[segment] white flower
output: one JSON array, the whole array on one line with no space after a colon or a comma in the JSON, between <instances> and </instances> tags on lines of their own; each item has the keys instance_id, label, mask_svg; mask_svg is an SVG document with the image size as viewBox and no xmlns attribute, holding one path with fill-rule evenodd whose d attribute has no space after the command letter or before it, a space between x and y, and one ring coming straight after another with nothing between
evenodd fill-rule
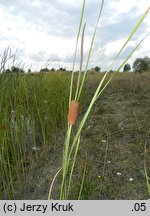
<instances>
[{"instance_id":1,"label":"white flower","mask_svg":"<svg viewBox=\"0 0 150 216\"><path fill-rule=\"evenodd\" d=\"M123 175L119 172L117 172L117 176Z\"/></svg>"},{"instance_id":2,"label":"white flower","mask_svg":"<svg viewBox=\"0 0 150 216\"><path fill-rule=\"evenodd\" d=\"M44 100L44 103L48 103L48 101L46 100Z\"/></svg>"},{"instance_id":3,"label":"white flower","mask_svg":"<svg viewBox=\"0 0 150 216\"><path fill-rule=\"evenodd\" d=\"M132 182L133 180L133 178L130 178L129 181Z\"/></svg>"},{"instance_id":4,"label":"white flower","mask_svg":"<svg viewBox=\"0 0 150 216\"><path fill-rule=\"evenodd\" d=\"M35 147L32 147L33 152L34 151L35 151L39 150Z\"/></svg>"},{"instance_id":5,"label":"white flower","mask_svg":"<svg viewBox=\"0 0 150 216\"><path fill-rule=\"evenodd\" d=\"M110 161L106 162L109 164L112 162Z\"/></svg>"},{"instance_id":6,"label":"white flower","mask_svg":"<svg viewBox=\"0 0 150 216\"><path fill-rule=\"evenodd\" d=\"M100 142L105 143L106 143L106 140L103 140Z\"/></svg>"}]
</instances>

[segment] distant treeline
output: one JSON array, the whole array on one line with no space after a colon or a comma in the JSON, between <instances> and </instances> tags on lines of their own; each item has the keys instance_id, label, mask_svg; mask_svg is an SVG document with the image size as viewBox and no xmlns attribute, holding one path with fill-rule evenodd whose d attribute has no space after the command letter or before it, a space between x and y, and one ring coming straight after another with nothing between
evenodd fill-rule
<instances>
[{"instance_id":1,"label":"distant treeline","mask_svg":"<svg viewBox=\"0 0 150 216\"><path fill-rule=\"evenodd\" d=\"M0 53L0 73L8 73L6 74L15 73L25 73L25 68L24 70L25 63L16 61L16 52L14 53L12 53L12 51L10 47L7 47L1 55ZM131 65L128 63L125 64L123 68L124 73L125 72L128 72L132 70L134 72L139 72L150 71L150 58L147 56L143 57L145 58L136 58L132 65ZM51 68L50 70L46 64L45 67L41 68L40 71L35 71L38 72L42 72L40 73L47 72L45 73L52 72L60 71L67 72L71 72L65 68L61 67L59 69ZM101 67L99 66L95 66L95 67L88 70L90 72L101 72ZM27 72L30 73L34 71L31 71L31 67L30 67ZM112 70L111 72L113 72Z\"/></svg>"}]
</instances>

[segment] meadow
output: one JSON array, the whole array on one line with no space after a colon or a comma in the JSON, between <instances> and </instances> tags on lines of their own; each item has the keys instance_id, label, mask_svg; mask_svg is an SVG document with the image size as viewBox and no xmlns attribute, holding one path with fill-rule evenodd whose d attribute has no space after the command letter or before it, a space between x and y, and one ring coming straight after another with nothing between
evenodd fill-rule
<instances>
[{"instance_id":1,"label":"meadow","mask_svg":"<svg viewBox=\"0 0 150 216\"><path fill-rule=\"evenodd\" d=\"M12 54L9 47L1 54L0 95L0 199L60 199L62 200L73 199L146 199L150 196L149 171L149 121L150 115L149 102L149 90L150 76L148 72L138 73L119 73L122 68L147 37L149 33L139 40L123 61L114 72L96 73L92 73L88 72L89 64L100 19L103 10L104 0L102 0L93 32L87 58L83 69L84 37L86 24L83 23L84 19L86 0L83 0L79 25L77 33L72 68L71 73L66 73L61 71L53 73L45 73L23 74L23 71L14 67L16 56ZM149 6L137 22L126 41L114 57L110 66L110 70L116 60L130 42L133 36L137 31L148 14L150 8ZM75 67L78 49L80 43L80 59L79 72L75 74ZM6 70L6 66L11 58L14 66Z\"/></svg>"},{"instance_id":2,"label":"meadow","mask_svg":"<svg viewBox=\"0 0 150 216\"><path fill-rule=\"evenodd\" d=\"M139 73L125 72L118 74L94 105L81 133L80 138L79 150L70 188L69 199L78 199L80 194L80 199L148 199L149 195L148 190L148 176L150 176L150 87L150 72ZM31 74L0 74L0 164L1 168L0 173L0 199L48 199L50 185L56 173L62 166L62 161L67 125L67 119L71 73L60 72ZM79 114L77 122L72 131L71 139L72 139L82 117L94 94L95 88L102 78L103 73L88 73L86 81L79 103ZM61 185L62 173L60 172L57 177L52 190L52 199L59 199L59 194ZM74 92L77 75L75 74L73 89ZM107 79L113 74L109 73Z\"/></svg>"}]
</instances>

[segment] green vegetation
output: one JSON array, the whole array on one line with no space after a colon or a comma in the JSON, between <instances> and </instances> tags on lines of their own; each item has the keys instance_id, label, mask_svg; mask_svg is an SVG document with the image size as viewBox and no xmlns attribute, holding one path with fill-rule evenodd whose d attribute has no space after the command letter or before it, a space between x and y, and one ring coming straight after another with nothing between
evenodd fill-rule
<instances>
[{"instance_id":1,"label":"green vegetation","mask_svg":"<svg viewBox=\"0 0 150 216\"><path fill-rule=\"evenodd\" d=\"M63 73L59 73L55 74L23 75L13 74L9 75L5 74L0 74L0 142L0 149L2 177L3 198L15 198L19 194L21 199L21 194L26 184L28 172L33 161L34 160L39 158L43 151L47 148L51 150L56 147L52 144L53 140L53 137L58 130L64 131L66 126L66 121L68 102L69 87L68 85L70 76Z\"/></svg>"},{"instance_id":2,"label":"green vegetation","mask_svg":"<svg viewBox=\"0 0 150 216\"><path fill-rule=\"evenodd\" d=\"M100 72L101 70L101 68L97 66L92 69L93 70L97 72Z\"/></svg>"},{"instance_id":3,"label":"green vegetation","mask_svg":"<svg viewBox=\"0 0 150 216\"><path fill-rule=\"evenodd\" d=\"M146 72L142 74L128 73L120 73L111 84L101 99L98 99L85 125L84 130L80 138L79 150L71 187L70 199L78 199L80 188L85 167L86 166L84 181L82 188L81 199L148 199L147 186L144 171L144 146L147 142L146 167L147 165L147 180L150 175L149 170L150 154L149 156L150 107L149 95L150 87L150 74ZM43 74L12 76L0 75L0 105L1 109L0 114L1 164L1 199L47 199L49 190L49 186L56 172L61 168L63 145L65 139L66 119L68 108L69 82L71 75L59 72L52 74ZM80 112L76 128L94 92L95 86L104 74L89 74L84 91L84 99L80 106ZM61 181L61 170L56 179L52 192L52 198L59 199L59 193ZM119 171L121 175L117 175Z\"/></svg>"},{"instance_id":4,"label":"green vegetation","mask_svg":"<svg viewBox=\"0 0 150 216\"><path fill-rule=\"evenodd\" d=\"M83 61L83 55L85 24L83 26L83 20L86 0L83 0L80 22L76 41L76 45L71 76L63 71L55 73L44 73L49 71L46 66L39 74L22 74L22 71L15 69L15 73L5 73L5 67L7 60L7 56L12 56L8 48L3 56L5 57L1 68L3 73L0 76L0 136L1 194L1 198L8 199L27 199L32 197L35 199L38 197L42 199L47 195L48 198L67 199L146 199L149 194L149 173L147 163L150 157L146 154L148 149L146 144L149 140L149 109L145 108L145 103L149 101L146 96L149 91L149 74L144 75L123 73L119 75L118 73L148 35L144 37L127 56L114 73L101 73L91 74L87 78L87 72L96 34L104 3L103 0L99 10L98 17L92 37L88 55L84 70L82 65ZM138 29L149 11L149 7L139 21L113 60L112 65L126 46ZM81 34L81 55L79 72L75 74L74 68L80 36ZM68 125L66 120L69 105L69 111L74 119L78 114L78 105L80 102L80 114L76 125L70 121L68 116ZM141 101L144 105L144 123L141 120L141 115L137 111ZM93 111L93 120L91 121L91 111ZM114 77L118 74L118 78L114 80ZM105 90L107 95L102 95ZM49 184L51 180L50 188L48 192ZM74 107L70 107L74 102Z\"/></svg>"},{"instance_id":5,"label":"green vegetation","mask_svg":"<svg viewBox=\"0 0 150 216\"><path fill-rule=\"evenodd\" d=\"M124 65L123 71L126 72L131 70L131 68L130 63L129 65L128 63Z\"/></svg>"},{"instance_id":6,"label":"green vegetation","mask_svg":"<svg viewBox=\"0 0 150 216\"><path fill-rule=\"evenodd\" d=\"M128 73L120 73L112 83L100 100L97 101L82 132L76 166L71 187L70 199L77 199L79 194L83 174L86 164L86 169L82 191L81 195L81 199L147 199L148 197L144 171L144 149L145 141L147 144L147 155L145 156L147 168L147 180L150 175L149 171L150 161L148 150L149 150L150 112L150 105L149 96L150 88L149 84L150 80L150 74L146 72L142 74ZM0 104L1 109L0 116L1 164L1 199L47 199L49 185L57 171L61 168L63 144L65 139L66 121L68 108L69 84L70 74L58 73L12 76L0 75L0 93L1 91ZM84 99L80 107L79 117L77 126L93 94L95 86L102 77L102 74L89 74L87 78L86 87L86 92L84 92ZM61 171L57 177L52 192L52 198L59 198L59 191L61 180ZM121 176L117 176L117 172L121 172Z\"/></svg>"},{"instance_id":7,"label":"green vegetation","mask_svg":"<svg viewBox=\"0 0 150 216\"><path fill-rule=\"evenodd\" d=\"M72 73L70 85L69 108L68 121L68 127L66 135L65 144L65 148L63 154L63 158L62 167L63 173L61 186L60 199L64 200L69 198L71 185L75 168L75 165L77 161L77 157L79 148L81 134L82 130L85 125L89 115L95 103L102 95L104 91L110 84L113 79L116 75L127 62L129 59L141 44L148 35L148 34L142 39L128 55L124 61L120 65L114 73L108 78L108 72L105 73L102 78L99 82L93 96L91 99L89 104L74 134L72 139L72 132L75 121L69 121L70 116L70 112L72 112L72 115L75 120L78 112L78 104L85 82L87 74L88 67L91 55L93 48L95 38L99 22L102 12L104 4L104 0L102 2L99 10L98 17L94 30L91 41L90 49L89 50L88 55L82 77L81 77L83 57L84 34L85 28L85 23L83 27L81 39L81 48L80 67L75 95L72 94L72 89L74 77L74 68L76 57L76 53L78 45L80 32L81 32L81 28L84 15L85 5L86 0L84 0L83 3L78 32L77 36L76 47L75 51L74 56L73 68ZM137 23L135 27L115 57L111 65L111 67L129 42L140 26L149 11L149 7ZM81 195L84 183L85 171L84 172L80 188L79 195L78 197L81 197ZM76 103L76 105L72 106Z\"/></svg>"},{"instance_id":8,"label":"green vegetation","mask_svg":"<svg viewBox=\"0 0 150 216\"><path fill-rule=\"evenodd\" d=\"M142 58L138 58L134 61L133 66L134 71L137 72L149 71L150 69L150 58L149 57L146 57Z\"/></svg>"}]
</instances>

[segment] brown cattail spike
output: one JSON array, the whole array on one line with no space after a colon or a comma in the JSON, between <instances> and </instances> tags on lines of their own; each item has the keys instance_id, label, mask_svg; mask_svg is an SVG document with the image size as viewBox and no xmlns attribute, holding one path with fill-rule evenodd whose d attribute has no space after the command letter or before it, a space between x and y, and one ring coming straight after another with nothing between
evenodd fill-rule
<instances>
[{"instance_id":1,"label":"brown cattail spike","mask_svg":"<svg viewBox=\"0 0 150 216\"><path fill-rule=\"evenodd\" d=\"M78 115L79 103L77 101L73 100L74 101L71 101L68 113L68 123L71 123L69 124L74 125L76 122Z\"/></svg>"}]
</instances>

